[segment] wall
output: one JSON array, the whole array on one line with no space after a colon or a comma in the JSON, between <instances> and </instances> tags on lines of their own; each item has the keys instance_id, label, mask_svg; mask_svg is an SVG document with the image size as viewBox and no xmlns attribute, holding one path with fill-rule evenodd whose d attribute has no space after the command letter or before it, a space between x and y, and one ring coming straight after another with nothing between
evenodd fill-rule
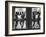
<instances>
[{"instance_id":1,"label":"wall","mask_svg":"<svg viewBox=\"0 0 46 37\"><path fill-rule=\"evenodd\" d=\"M0 37L5 37L5 0L0 0ZM16 36L16 37L46 37L46 32L45 32L45 34L40 34L40 35L24 35L24 36ZM28 1L28 2L44 2L45 3L45 6L46 6L46 0L16 0L16 1ZM46 15L45 15L45 18L46 18ZM46 9L46 7L45 8ZM46 12L46 10L45 11ZM46 19L45 20L46 21ZM14 1L15 1L15 0ZM46 13L45 13L46 14ZM46 24L46 23L45 23ZM46 25L45 26L46 26ZM45 27L46 28L46 27ZM45 31L46 31L46 30ZM12 36L13 37L13 36ZM15 36L14 36L15 37Z\"/></svg>"}]
</instances>

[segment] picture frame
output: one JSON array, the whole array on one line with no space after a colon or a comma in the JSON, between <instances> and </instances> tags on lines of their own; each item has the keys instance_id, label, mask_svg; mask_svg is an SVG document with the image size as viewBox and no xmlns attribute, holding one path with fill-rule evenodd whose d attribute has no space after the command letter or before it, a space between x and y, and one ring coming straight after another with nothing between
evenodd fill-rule
<instances>
[{"instance_id":1,"label":"picture frame","mask_svg":"<svg viewBox=\"0 0 46 37\"><path fill-rule=\"evenodd\" d=\"M18 35L16 36L21 35L30 35L41 34L45 34L45 3L35 2L29 2L15 1L5 1L5 36L14 36ZM37 18L38 16L38 20ZM37 24L38 22L38 26ZM36 11L36 12L35 13L35 11ZM37 16L36 17L36 15L37 15ZM17 27L17 25L18 25L18 26Z\"/></svg>"}]
</instances>

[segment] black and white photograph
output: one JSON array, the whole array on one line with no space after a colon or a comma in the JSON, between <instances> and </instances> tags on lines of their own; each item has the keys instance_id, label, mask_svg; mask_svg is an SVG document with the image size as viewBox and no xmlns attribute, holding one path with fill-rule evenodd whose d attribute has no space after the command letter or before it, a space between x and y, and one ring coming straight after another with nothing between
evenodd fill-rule
<instances>
[{"instance_id":1,"label":"black and white photograph","mask_svg":"<svg viewBox=\"0 0 46 37\"><path fill-rule=\"evenodd\" d=\"M45 5L46 4L42 3L37 2L39 3L35 2L21 2L17 1L19 2L15 1L10 2L12 1L6 1L5 4L5 35L7 36L11 35L10 36L23 35L29 35L40 34L44 34L45 32Z\"/></svg>"},{"instance_id":2,"label":"black and white photograph","mask_svg":"<svg viewBox=\"0 0 46 37\"><path fill-rule=\"evenodd\" d=\"M18 7L19 8L13 7L13 25L12 23L13 26L13 30L20 30L18 29L23 30L25 30L28 29L26 30L31 29L29 30L36 29L40 29L40 15L41 11L40 13L40 8L35 7L37 8L33 7L35 8L31 7L28 7L24 8L20 7L22 8Z\"/></svg>"}]
</instances>

